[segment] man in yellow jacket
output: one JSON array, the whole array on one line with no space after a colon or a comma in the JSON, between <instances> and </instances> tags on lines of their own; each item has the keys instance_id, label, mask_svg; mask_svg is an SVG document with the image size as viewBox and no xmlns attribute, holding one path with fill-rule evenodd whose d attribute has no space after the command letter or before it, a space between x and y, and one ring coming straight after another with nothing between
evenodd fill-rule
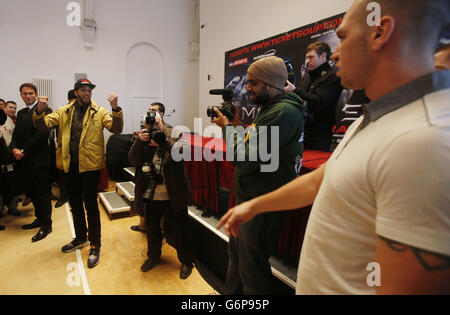
<instances>
[{"instance_id":1,"label":"man in yellow jacket","mask_svg":"<svg viewBox=\"0 0 450 315\"><path fill-rule=\"evenodd\" d=\"M74 89L77 99L69 104L61 107L53 113L45 115L44 110L47 106L47 97L40 97L33 119L36 129L43 131L58 127L56 159L58 168L64 170L65 175L64 180L67 185L68 200L72 211L76 237L73 241L62 247L62 252L67 253L86 246L90 243L90 251L87 263L89 268L93 268L99 263L101 242L101 232L100 215L97 200L97 190L101 168L105 167L103 129L107 128L110 132L117 134L122 132L123 126L123 116L122 111L118 104L118 96L112 93L108 98L112 110L112 114L105 108L98 105L91 100L92 91L96 86L86 79L76 81ZM86 210L88 221L88 228L86 226L84 206Z\"/></svg>"}]
</instances>

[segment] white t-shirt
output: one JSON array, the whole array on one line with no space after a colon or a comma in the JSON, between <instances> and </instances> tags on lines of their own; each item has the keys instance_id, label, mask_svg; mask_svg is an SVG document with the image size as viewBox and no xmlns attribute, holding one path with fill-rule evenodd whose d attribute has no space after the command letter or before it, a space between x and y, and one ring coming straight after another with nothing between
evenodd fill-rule
<instances>
[{"instance_id":1,"label":"white t-shirt","mask_svg":"<svg viewBox=\"0 0 450 315\"><path fill-rule=\"evenodd\" d=\"M363 116L353 124L327 164L325 175L309 219L298 270L297 294L376 294L376 288L368 285L367 278L372 271L367 265L375 261L376 247L378 236L450 257L450 88L426 95L409 104L381 114L364 128L358 129L363 120Z\"/></svg>"}]
</instances>

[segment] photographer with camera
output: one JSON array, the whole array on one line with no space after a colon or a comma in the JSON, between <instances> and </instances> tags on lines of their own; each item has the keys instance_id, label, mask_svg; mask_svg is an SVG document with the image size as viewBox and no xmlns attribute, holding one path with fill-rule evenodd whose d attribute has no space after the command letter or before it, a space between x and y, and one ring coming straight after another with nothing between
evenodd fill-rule
<instances>
[{"instance_id":1,"label":"photographer with camera","mask_svg":"<svg viewBox=\"0 0 450 315\"><path fill-rule=\"evenodd\" d=\"M163 214L172 234L179 259L182 264L180 272L180 279L186 279L191 274L193 266L193 255L187 228L188 213L187 207L191 200L191 194L190 185L186 176L183 161L175 162L170 155L173 150L182 150L187 143L181 134L177 139L172 137L173 128L164 126L161 116L157 112L149 111L146 117L144 129L140 131L129 152L130 163L143 172L145 179L145 189L142 196L145 212L145 220L147 228L148 252L148 258L141 267L142 272L146 272L152 269L160 263L163 234L160 225Z\"/></svg>"},{"instance_id":2,"label":"photographer with camera","mask_svg":"<svg viewBox=\"0 0 450 315\"><path fill-rule=\"evenodd\" d=\"M135 209L139 216L139 222L137 225L133 225L129 228L133 231L139 232L146 233L145 212L145 208L142 199L142 195L145 190L145 178L144 174L140 168L137 168L135 174ZM159 114L163 122L163 126L169 128L174 128L168 124L164 121L165 107L162 103L158 102L150 104L149 111ZM148 113L146 113L141 120L141 129L145 129L145 124ZM138 136L134 136L132 142L136 141L137 137Z\"/></svg>"},{"instance_id":3,"label":"photographer with camera","mask_svg":"<svg viewBox=\"0 0 450 315\"><path fill-rule=\"evenodd\" d=\"M215 108L218 117L211 121L222 128L226 140L227 154L233 148L234 157L232 163L235 167L235 193L238 204L274 190L297 177L301 167L303 151L303 136L304 122L303 118L306 108L305 103L300 97L293 93L285 93L283 90L288 78L288 72L284 60L274 56L261 59L253 63L248 69L247 90L251 100L255 104L259 104L261 108L248 132L243 134L235 131L241 128L237 112L231 121L226 111ZM275 251L276 241L284 223L284 215L273 212L260 215L241 227L239 238L229 237L229 260L226 283L229 294L274 294L273 277L269 261L270 255ZM262 155L264 147L271 149L271 160L267 161ZM265 167L269 164L276 164L276 168L268 170ZM252 152L259 153L256 162L252 157ZM245 162L238 157L245 152Z\"/></svg>"}]
</instances>

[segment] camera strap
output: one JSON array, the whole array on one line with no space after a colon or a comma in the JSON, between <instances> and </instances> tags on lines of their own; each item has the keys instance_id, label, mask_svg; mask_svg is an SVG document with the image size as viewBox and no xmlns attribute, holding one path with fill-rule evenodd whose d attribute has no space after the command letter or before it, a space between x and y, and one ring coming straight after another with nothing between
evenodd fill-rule
<instances>
[{"instance_id":1,"label":"camera strap","mask_svg":"<svg viewBox=\"0 0 450 315\"><path fill-rule=\"evenodd\" d=\"M253 123L249 128L245 138L245 143L249 143L248 142L250 138L251 133L256 130L256 124Z\"/></svg>"},{"instance_id":2,"label":"camera strap","mask_svg":"<svg viewBox=\"0 0 450 315\"><path fill-rule=\"evenodd\" d=\"M162 158L159 152L158 147L157 149L153 151L153 155L149 159L148 164L150 167L150 171L153 175L150 176L162 176ZM143 203L148 203L152 201L154 197L157 185L156 183L152 183L151 187L150 185L149 187L149 180L147 176L146 182L150 189L150 195L148 199Z\"/></svg>"},{"instance_id":3,"label":"camera strap","mask_svg":"<svg viewBox=\"0 0 450 315\"><path fill-rule=\"evenodd\" d=\"M152 168L156 173L157 174L161 174L162 176L162 158L158 148L157 147L152 158L151 163Z\"/></svg>"}]
</instances>

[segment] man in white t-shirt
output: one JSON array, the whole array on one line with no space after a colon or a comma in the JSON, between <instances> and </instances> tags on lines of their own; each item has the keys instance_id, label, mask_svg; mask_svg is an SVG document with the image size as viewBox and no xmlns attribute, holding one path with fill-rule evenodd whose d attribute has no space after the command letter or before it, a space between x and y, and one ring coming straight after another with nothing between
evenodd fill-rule
<instances>
[{"instance_id":1,"label":"man in white t-shirt","mask_svg":"<svg viewBox=\"0 0 450 315\"><path fill-rule=\"evenodd\" d=\"M326 165L313 172L299 178L273 192L252 200L230 210L222 219L218 227L224 225L228 234L237 235L241 224L259 213L300 208L313 203L299 264L297 286L297 294L361 294L450 293L450 129L450 71L434 72L433 56L440 32L450 19L450 5L448 1L402 0L380 0L381 18L370 26L370 0L356 0L345 16L337 32L341 42L333 55L343 87L357 90L364 89L372 102L364 107L364 116L354 123ZM411 32L418 28L422 32Z\"/></svg>"}]
</instances>

